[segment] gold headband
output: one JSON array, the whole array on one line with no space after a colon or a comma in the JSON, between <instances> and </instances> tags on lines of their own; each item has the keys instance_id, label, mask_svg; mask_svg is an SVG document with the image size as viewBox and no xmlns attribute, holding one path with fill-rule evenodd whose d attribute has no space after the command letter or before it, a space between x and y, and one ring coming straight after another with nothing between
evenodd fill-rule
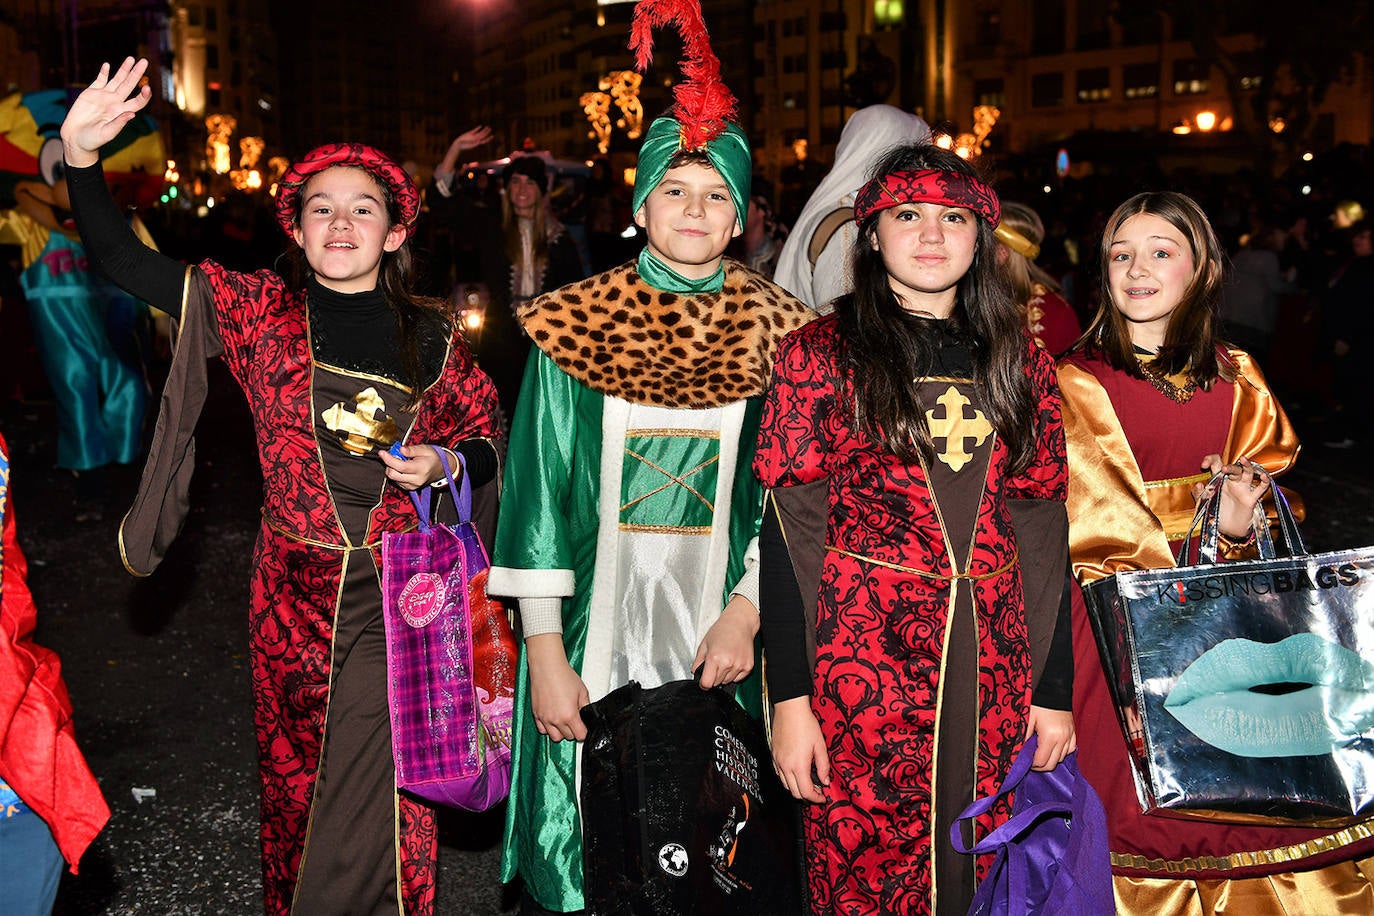
<instances>
[{"instance_id":1,"label":"gold headband","mask_svg":"<svg viewBox=\"0 0 1374 916\"><path fill-rule=\"evenodd\" d=\"M1000 223L994 230L994 234L999 241L1015 252L1031 260L1035 259L1040 251L1040 246L1025 237L1004 223Z\"/></svg>"}]
</instances>

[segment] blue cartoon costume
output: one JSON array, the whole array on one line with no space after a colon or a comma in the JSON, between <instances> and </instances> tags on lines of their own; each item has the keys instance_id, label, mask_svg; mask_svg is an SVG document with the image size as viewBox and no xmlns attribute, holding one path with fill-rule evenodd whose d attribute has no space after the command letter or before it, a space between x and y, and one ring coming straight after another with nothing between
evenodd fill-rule
<instances>
[{"instance_id":1,"label":"blue cartoon costume","mask_svg":"<svg viewBox=\"0 0 1374 916\"><path fill-rule=\"evenodd\" d=\"M0 210L0 243L18 245L22 251L20 282L28 302L35 344L57 404L59 423L57 465L82 472L113 463L130 463L138 457L148 391L141 350L142 329L147 323L147 307L88 270L86 256L70 218L58 131L70 101L67 90L49 90L0 98L0 200L9 208ZM125 183L145 202L149 191L160 188L164 160L161 141L150 118L135 118L105 151L107 173L115 184Z\"/></svg>"}]
</instances>

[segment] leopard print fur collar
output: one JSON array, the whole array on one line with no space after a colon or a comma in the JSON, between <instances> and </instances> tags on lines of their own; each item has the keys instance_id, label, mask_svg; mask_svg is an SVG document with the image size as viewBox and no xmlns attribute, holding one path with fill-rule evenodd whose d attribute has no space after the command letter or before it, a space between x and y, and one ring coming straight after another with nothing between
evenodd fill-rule
<instances>
[{"instance_id":1,"label":"leopard print fur collar","mask_svg":"<svg viewBox=\"0 0 1374 916\"><path fill-rule=\"evenodd\" d=\"M693 296L653 289L640 278L633 262L535 298L519 308L519 319L536 346L571 376L599 393L633 402L667 407L697 409L720 406L763 393L768 383L777 344L783 335L816 317L807 306L759 274L728 258L722 292Z\"/></svg>"}]
</instances>

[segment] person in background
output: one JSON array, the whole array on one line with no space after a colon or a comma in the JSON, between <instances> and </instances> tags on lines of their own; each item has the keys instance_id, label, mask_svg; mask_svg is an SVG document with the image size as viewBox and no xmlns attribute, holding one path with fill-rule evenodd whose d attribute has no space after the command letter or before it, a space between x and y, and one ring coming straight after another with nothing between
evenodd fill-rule
<instances>
[{"instance_id":1,"label":"person in background","mask_svg":"<svg viewBox=\"0 0 1374 916\"><path fill-rule=\"evenodd\" d=\"M120 527L120 555L131 574L151 575L184 521L194 460L191 433L207 392L206 358L220 355L245 395L255 426L264 500L250 581L248 627L259 759L263 885L266 913L430 914L434 905L438 842L434 809L397 791L389 715L379 553L382 534L413 529L416 514L405 492L445 478L437 447L461 454L474 489L495 481L502 441L496 390L474 361L444 302L415 297L409 237L419 214L419 191L399 164L369 146L344 143L315 148L285 172L276 199L278 224L291 241L289 279L269 270L239 273L208 259L191 268L143 246L119 218L99 167L98 149L152 97L142 79L148 61L129 58L112 74L108 63L72 105L60 130L74 211L94 266L141 298L180 317L180 334L140 492Z\"/></svg>"},{"instance_id":2,"label":"person in background","mask_svg":"<svg viewBox=\"0 0 1374 916\"><path fill-rule=\"evenodd\" d=\"M1221 248L1201 208L1189 197L1173 192L1151 192L1130 197L1109 217L1100 247L1101 304L1083 337L1058 364L1069 465L1068 504L1071 560L1076 577L1085 584L1124 570L1172 567L1178 542L1186 536L1205 483L1218 471L1226 472L1219 522L1221 548L1231 559L1253 556L1252 510L1275 476L1290 468L1298 455L1297 436L1259 368L1245 352L1225 347L1216 336L1214 310L1225 272ZM1365 825L1347 830L1229 824L1142 814L1126 742L1082 595L1073 589L1075 676L1073 708L1081 745L1093 748L1078 761L1106 807L1118 912L1127 916L1195 916L1200 913L1356 914L1374 912L1374 839Z\"/></svg>"},{"instance_id":3,"label":"person in background","mask_svg":"<svg viewBox=\"0 0 1374 916\"><path fill-rule=\"evenodd\" d=\"M486 285L489 297L482 327L471 336L473 351L479 365L496 385L506 417L512 415L530 345L516 320L515 309L536 296L586 276L576 244L548 207L549 173L542 156L516 153L502 171L503 191L500 210L477 206L471 197L453 188L454 172L459 154L489 141L491 134L487 127L477 127L457 136L434 172L437 194L431 201L431 209L449 222L452 234L474 240L480 276L458 280L478 280Z\"/></svg>"},{"instance_id":4,"label":"person in background","mask_svg":"<svg viewBox=\"0 0 1374 916\"><path fill-rule=\"evenodd\" d=\"M1275 225L1264 224L1244 240L1242 246L1233 254L1219 301L1220 333L1228 342L1245 351L1262 367L1267 366L1279 315L1280 298L1295 288L1283 278L1279 253L1284 245L1284 232Z\"/></svg>"},{"instance_id":5,"label":"person in background","mask_svg":"<svg viewBox=\"0 0 1374 916\"><path fill-rule=\"evenodd\" d=\"M775 282L822 314L830 313L832 300L852 289L850 254L858 234L853 218L854 199L875 164L888 151L897 145L928 142L932 133L923 118L882 103L857 110L847 119L836 147L834 162L793 222L774 275Z\"/></svg>"},{"instance_id":6,"label":"person in background","mask_svg":"<svg viewBox=\"0 0 1374 916\"><path fill-rule=\"evenodd\" d=\"M1323 444L1330 448L1347 449L1369 440L1372 415L1370 382L1374 369L1370 362L1374 354L1374 224L1361 220L1350 225L1346 232L1351 255L1333 276L1322 302L1322 325L1318 355L1330 368L1329 412L1325 419L1326 432Z\"/></svg>"},{"instance_id":7,"label":"person in background","mask_svg":"<svg viewBox=\"0 0 1374 916\"><path fill-rule=\"evenodd\" d=\"M1002 218L995 232L998 241L997 258L1011 286L1014 299L1024 309L1027 329L1036 343L1054 355L1064 352L1078 337L1081 330L1076 313L1063 296L1058 284L1035 263L1045 236L1044 226L1038 214L1025 204L1003 201Z\"/></svg>"},{"instance_id":8,"label":"person in background","mask_svg":"<svg viewBox=\"0 0 1374 916\"><path fill-rule=\"evenodd\" d=\"M754 180L754 189L750 197L748 214L743 233L731 243L726 255L739 259L751 269L771 279L774 274L783 245L788 235L788 229L778 221L766 190L759 184L764 180L756 176Z\"/></svg>"},{"instance_id":9,"label":"person in background","mask_svg":"<svg viewBox=\"0 0 1374 916\"><path fill-rule=\"evenodd\" d=\"M9 916L47 916L53 909L64 859L74 874L84 852L109 819L110 811L75 739L72 706L56 654L32 641L38 613L27 583L27 563L16 536L16 523L10 491L9 447L0 434L0 588L0 910Z\"/></svg>"}]
</instances>

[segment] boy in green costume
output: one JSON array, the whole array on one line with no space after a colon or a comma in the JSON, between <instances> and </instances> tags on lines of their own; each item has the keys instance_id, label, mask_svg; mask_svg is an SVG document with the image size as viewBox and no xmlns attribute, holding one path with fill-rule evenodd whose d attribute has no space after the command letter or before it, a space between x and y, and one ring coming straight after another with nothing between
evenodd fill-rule
<instances>
[{"instance_id":1,"label":"boy in green costume","mask_svg":"<svg viewBox=\"0 0 1374 916\"><path fill-rule=\"evenodd\" d=\"M752 164L748 141L737 125L708 115L678 94L674 112L653 122L641 150L631 206L649 241L636 261L530 301L518 317L534 343L513 421L489 590L518 599L525 643L517 685L513 786L507 814L502 880L523 879L528 906L565 913L583 909L582 846L577 804L579 743L586 735L579 709L632 679L649 688L702 671L702 687L737 682L745 708L759 711L758 677L754 672L757 601L757 542L763 493L750 471L761 402L778 340L814 314L770 281L722 255L744 225ZM653 3L641 2L635 20L654 15Z\"/></svg>"}]
</instances>

